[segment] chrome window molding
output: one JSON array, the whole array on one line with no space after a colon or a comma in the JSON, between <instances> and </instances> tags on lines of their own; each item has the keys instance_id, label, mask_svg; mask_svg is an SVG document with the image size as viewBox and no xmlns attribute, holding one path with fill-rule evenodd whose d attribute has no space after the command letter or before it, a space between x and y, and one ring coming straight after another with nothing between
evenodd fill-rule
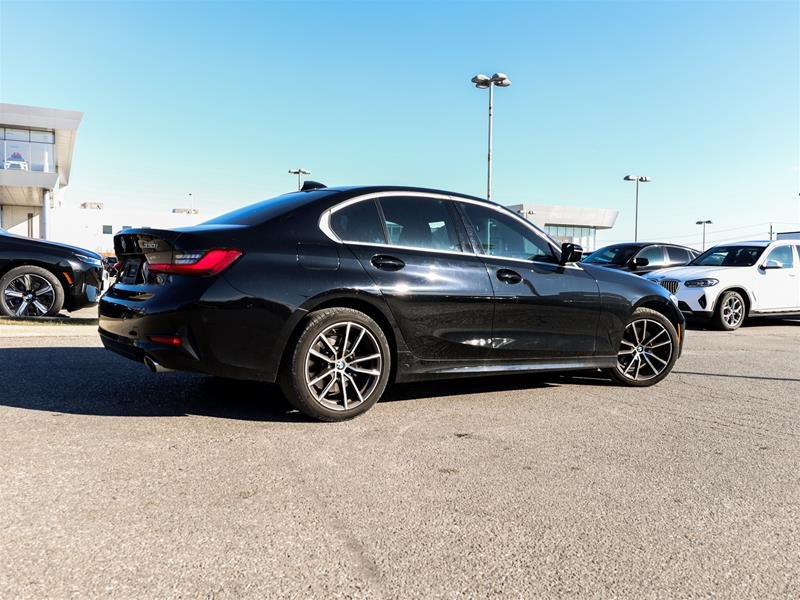
<instances>
[{"instance_id":1,"label":"chrome window molding","mask_svg":"<svg viewBox=\"0 0 800 600\"><path fill-rule=\"evenodd\" d=\"M494 204L451 195L423 192L397 190L371 193L348 199L323 211L319 218L318 225L323 234L336 243L366 246L377 246L407 250L458 255L475 256L486 256L495 259L509 260L527 264L532 264L538 261L485 254L477 252L457 251L433 249L386 244L379 244L342 240L332 229L330 225L330 218L332 214L346 207L359 202L395 196L418 197L466 203L488 208L504 215L512 217L525 228L547 242L556 251L556 256L560 255L561 249L545 234L541 232L527 220L504 207Z\"/></svg>"}]
</instances>

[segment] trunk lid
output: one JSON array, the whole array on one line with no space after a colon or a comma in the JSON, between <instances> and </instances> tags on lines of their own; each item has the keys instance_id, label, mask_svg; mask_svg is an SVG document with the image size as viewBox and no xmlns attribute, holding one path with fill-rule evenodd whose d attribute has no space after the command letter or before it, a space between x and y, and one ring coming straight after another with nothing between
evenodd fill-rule
<instances>
[{"instance_id":1,"label":"trunk lid","mask_svg":"<svg viewBox=\"0 0 800 600\"><path fill-rule=\"evenodd\" d=\"M127 229L116 235L114 239L115 253L120 263L118 281L127 284L165 283L164 278L160 279L153 273L149 273L149 264L171 264L188 253L201 254L209 249L225 247L229 244L236 231L243 227L238 225L216 225L184 228L173 230L149 228Z\"/></svg>"}]
</instances>

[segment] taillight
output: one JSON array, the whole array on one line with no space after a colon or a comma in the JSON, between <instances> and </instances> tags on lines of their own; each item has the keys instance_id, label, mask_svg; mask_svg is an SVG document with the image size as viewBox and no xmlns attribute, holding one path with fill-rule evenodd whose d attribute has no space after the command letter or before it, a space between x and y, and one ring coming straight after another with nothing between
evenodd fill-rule
<instances>
[{"instance_id":1,"label":"taillight","mask_svg":"<svg viewBox=\"0 0 800 600\"><path fill-rule=\"evenodd\" d=\"M174 253L171 263L149 263L149 271L171 274L206 276L219 274L227 268L243 254L241 251L233 249L214 249L204 252L189 253Z\"/></svg>"}]
</instances>

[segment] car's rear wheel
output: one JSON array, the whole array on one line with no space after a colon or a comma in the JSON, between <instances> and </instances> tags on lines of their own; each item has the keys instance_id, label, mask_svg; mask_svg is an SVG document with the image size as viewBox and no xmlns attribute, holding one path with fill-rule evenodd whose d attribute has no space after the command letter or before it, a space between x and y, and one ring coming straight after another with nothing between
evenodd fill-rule
<instances>
[{"instance_id":1,"label":"car's rear wheel","mask_svg":"<svg viewBox=\"0 0 800 600\"><path fill-rule=\"evenodd\" d=\"M364 412L377 402L385 390L390 375L391 357L388 341L380 326L369 316L354 309L338 307L321 310L311 314L295 343L289 350L280 378L281 387L288 401L301 412L318 420L339 421L354 417Z\"/></svg>"},{"instance_id":2,"label":"car's rear wheel","mask_svg":"<svg viewBox=\"0 0 800 600\"><path fill-rule=\"evenodd\" d=\"M674 326L664 315L651 309L638 308L634 312L625 328L618 353L617 366L605 371L616 382L629 386L644 387L656 384L669 374L677 359L678 351L678 337Z\"/></svg>"},{"instance_id":3,"label":"car's rear wheel","mask_svg":"<svg viewBox=\"0 0 800 600\"><path fill-rule=\"evenodd\" d=\"M742 324L746 316L746 305L744 299L740 293L735 291L727 291L722 294L718 301L712 321L714 327L721 330L730 331L738 329Z\"/></svg>"},{"instance_id":4,"label":"car's rear wheel","mask_svg":"<svg viewBox=\"0 0 800 600\"><path fill-rule=\"evenodd\" d=\"M64 303L64 290L57 278L48 270L35 266L21 266L10 270L0 278L0 313L7 316L30 317L38 317L51 316L58 314Z\"/></svg>"}]
</instances>

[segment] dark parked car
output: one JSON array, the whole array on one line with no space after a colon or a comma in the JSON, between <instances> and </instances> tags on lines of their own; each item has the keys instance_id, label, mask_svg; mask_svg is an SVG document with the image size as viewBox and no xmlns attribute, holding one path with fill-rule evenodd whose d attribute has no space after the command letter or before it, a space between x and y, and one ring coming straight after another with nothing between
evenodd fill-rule
<instances>
[{"instance_id":1,"label":"dark parked car","mask_svg":"<svg viewBox=\"0 0 800 600\"><path fill-rule=\"evenodd\" d=\"M0 314L8 316L54 316L63 309L74 311L97 302L103 286L103 271L100 255L91 251L58 243L19 236L0 229Z\"/></svg>"},{"instance_id":2,"label":"dark parked car","mask_svg":"<svg viewBox=\"0 0 800 600\"><path fill-rule=\"evenodd\" d=\"M701 253L688 247L671 244L644 242L631 242L610 245L599 249L583 258L584 263L640 274L663 268L686 265Z\"/></svg>"},{"instance_id":3,"label":"dark parked car","mask_svg":"<svg viewBox=\"0 0 800 600\"><path fill-rule=\"evenodd\" d=\"M147 365L153 371L179 369L227 377L279 382L290 402L303 413L322 420L343 420L367 410L379 399L388 383L437 378L558 370L601 369L617 382L634 386L653 385L668 374L681 351L685 321L670 293L653 282L578 262L581 248L568 244L560 246L529 222L505 208L482 199L440 191L402 187L315 188L253 204L194 227L172 230L141 229L124 231L115 237L115 253L122 263L117 279L100 301L100 335L107 348Z\"/></svg>"}]
</instances>

